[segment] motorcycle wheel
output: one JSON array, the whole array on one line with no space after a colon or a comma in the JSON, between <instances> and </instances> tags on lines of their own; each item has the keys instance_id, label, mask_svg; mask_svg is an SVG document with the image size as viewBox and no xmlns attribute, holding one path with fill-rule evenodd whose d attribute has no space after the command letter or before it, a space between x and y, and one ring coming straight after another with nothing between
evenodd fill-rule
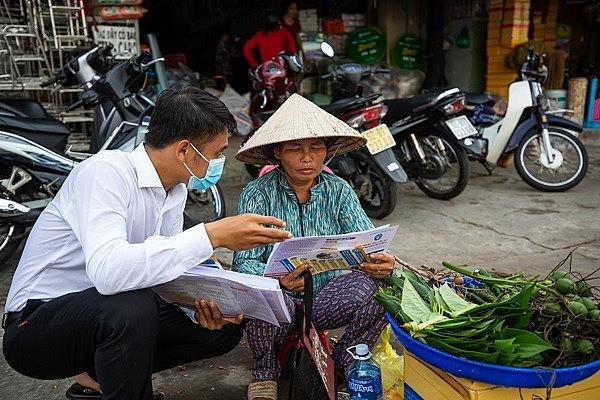
<instances>
[{"instance_id":1,"label":"motorcycle wheel","mask_svg":"<svg viewBox=\"0 0 600 400\"><path fill-rule=\"evenodd\" d=\"M588 156L585 148L578 138L559 128L550 126L548 132L552 148L555 149L555 161L549 165L541 150L542 146L542 132L536 129L531 130L523 137L516 151L514 161L517 172L524 181L531 186L541 191L556 192L567 190L577 185L585 176L588 166Z\"/></svg>"},{"instance_id":2,"label":"motorcycle wheel","mask_svg":"<svg viewBox=\"0 0 600 400\"><path fill-rule=\"evenodd\" d=\"M225 206L224 195L219 185L215 185L205 190L189 190L184 212L184 230L203 222L211 222L223 218L226 212Z\"/></svg>"},{"instance_id":3,"label":"motorcycle wheel","mask_svg":"<svg viewBox=\"0 0 600 400\"><path fill-rule=\"evenodd\" d=\"M16 224L6 221L0 221L0 268L7 265L7 261L14 255L19 248L21 244L25 239L24 234L27 227L23 224ZM14 236L21 238L15 240Z\"/></svg>"},{"instance_id":4,"label":"motorcycle wheel","mask_svg":"<svg viewBox=\"0 0 600 400\"><path fill-rule=\"evenodd\" d=\"M420 165L416 168L409 169L416 184L422 191L430 197L438 199L447 200L455 197L464 191L467 185L469 177L469 165L468 158L464 149L457 144L447 140L440 134L436 132L432 132L427 134L420 136L418 140L425 154L426 160L426 166ZM441 151L438 145L436 144L439 139L445 151ZM415 154L412 158L417 159Z\"/></svg>"},{"instance_id":5,"label":"motorcycle wheel","mask_svg":"<svg viewBox=\"0 0 600 400\"><path fill-rule=\"evenodd\" d=\"M363 209L368 216L375 219L381 219L391 214L395 207L397 199L395 182L378 166L371 155L362 150L358 150L346 155L354 160L358 171L349 181L357 195Z\"/></svg>"}]
</instances>

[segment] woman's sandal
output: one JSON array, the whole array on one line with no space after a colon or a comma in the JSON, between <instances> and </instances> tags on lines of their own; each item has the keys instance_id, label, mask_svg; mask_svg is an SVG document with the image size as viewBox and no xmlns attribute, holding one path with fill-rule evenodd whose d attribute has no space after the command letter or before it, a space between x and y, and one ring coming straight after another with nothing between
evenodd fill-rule
<instances>
[{"instance_id":1,"label":"woman's sandal","mask_svg":"<svg viewBox=\"0 0 600 400\"><path fill-rule=\"evenodd\" d=\"M277 382L272 380L264 380L262 381L251 382L248 386L247 395L248 400L252 400L262 398L273 400L277 400Z\"/></svg>"}]
</instances>

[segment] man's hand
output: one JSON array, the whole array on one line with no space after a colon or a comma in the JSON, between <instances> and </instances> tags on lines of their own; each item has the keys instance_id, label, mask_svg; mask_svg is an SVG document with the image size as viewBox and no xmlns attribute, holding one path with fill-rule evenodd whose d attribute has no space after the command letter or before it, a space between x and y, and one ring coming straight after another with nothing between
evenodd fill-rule
<instances>
[{"instance_id":1,"label":"man's hand","mask_svg":"<svg viewBox=\"0 0 600 400\"><path fill-rule=\"evenodd\" d=\"M284 276L279 279L280 285L286 289L295 292L304 291L304 278L303 274L310 269L310 265L306 263L297 267L291 272Z\"/></svg>"},{"instance_id":2,"label":"man's hand","mask_svg":"<svg viewBox=\"0 0 600 400\"><path fill-rule=\"evenodd\" d=\"M205 224L205 228L213 248L223 247L233 250L243 250L283 241L292 237L291 233L284 230L285 226L285 222L277 218L269 216L264 216L256 214L243 214L235 216L229 217Z\"/></svg>"},{"instance_id":3,"label":"man's hand","mask_svg":"<svg viewBox=\"0 0 600 400\"><path fill-rule=\"evenodd\" d=\"M200 299L195 302L196 311L195 317L199 324L204 328L211 330L219 330L226 324L230 323L239 324L243 321L243 314L233 318L229 317L224 317L221 313L217 305L214 301L206 302L208 301Z\"/></svg>"},{"instance_id":4,"label":"man's hand","mask_svg":"<svg viewBox=\"0 0 600 400\"><path fill-rule=\"evenodd\" d=\"M374 253L369 255L369 258L374 262L368 263L361 263L359 269L364 272L375 278L382 278L390 276L394 268L395 263L395 259L393 255L388 253Z\"/></svg>"}]
</instances>

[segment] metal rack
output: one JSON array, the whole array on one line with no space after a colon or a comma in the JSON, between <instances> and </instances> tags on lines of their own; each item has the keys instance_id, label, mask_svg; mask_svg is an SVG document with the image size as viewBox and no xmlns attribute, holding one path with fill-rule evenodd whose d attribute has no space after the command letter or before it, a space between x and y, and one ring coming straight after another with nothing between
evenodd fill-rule
<instances>
[{"instance_id":1,"label":"metal rack","mask_svg":"<svg viewBox=\"0 0 600 400\"><path fill-rule=\"evenodd\" d=\"M3 91L10 91L6 96L15 97L20 91L24 97L36 98L47 106L49 112L65 122L86 122L92 120L92 113L88 110L78 110L67 114L64 112L67 106L77 100L82 89L62 89L58 91L52 91L47 88L41 88L40 83L48 79L67 62L72 58L74 51L92 45L92 41L88 33L88 27L82 0L2 0L0 4L0 97Z\"/></svg>"}]
</instances>

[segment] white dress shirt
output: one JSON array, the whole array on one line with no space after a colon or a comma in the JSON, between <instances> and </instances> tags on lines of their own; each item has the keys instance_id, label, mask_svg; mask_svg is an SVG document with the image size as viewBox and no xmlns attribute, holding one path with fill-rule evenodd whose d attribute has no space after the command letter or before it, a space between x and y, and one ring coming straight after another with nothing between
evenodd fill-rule
<instances>
[{"instance_id":1,"label":"white dress shirt","mask_svg":"<svg viewBox=\"0 0 600 400\"><path fill-rule=\"evenodd\" d=\"M175 279L186 270L210 257L213 251L203 223L183 232L183 213L187 192L185 184L179 184L165 192L158 175L142 143L131 153L115 150L102 152L80 163L69 175L57 195L41 214L31 231L12 281L6 303L6 312L20 311L28 299L50 300L68 293L77 292L93 287L105 295L149 287Z\"/></svg>"}]
</instances>

